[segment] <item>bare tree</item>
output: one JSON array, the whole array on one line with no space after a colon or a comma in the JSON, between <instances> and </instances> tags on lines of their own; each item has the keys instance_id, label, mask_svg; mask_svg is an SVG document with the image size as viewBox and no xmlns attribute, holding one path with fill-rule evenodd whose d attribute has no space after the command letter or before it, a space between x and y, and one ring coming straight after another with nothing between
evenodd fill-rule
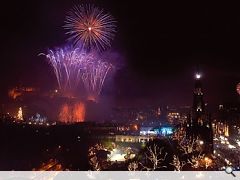
<instances>
[{"instance_id":1,"label":"bare tree","mask_svg":"<svg viewBox=\"0 0 240 180\"><path fill-rule=\"evenodd\" d=\"M91 146L88 151L88 155L89 163L92 169L92 170L97 171L103 170L102 169L101 164L98 158L97 157L97 152L101 150L105 150L105 147L104 146L100 144L96 144L95 146Z\"/></svg>"},{"instance_id":2,"label":"bare tree","mask_svg":"<svg viewBox=\"0 0 240 180\"><path fill-rule=\"evenodd\" d=\"M101 169L100 162L99 164L98 160L96 156L93 156L93 157L89 159L89 163L94 171L100 171Z\"/></svg>"},{"instance_id":3,"label":"bare tree","mask_svg":"<svg viewBox=\"0 0 240 180\"><path fill-rule=\"evenodd\" d=\"M201 168L205 167L206 169L212 165L212 160L209 158L204 156L206 155L202 153L202 144L199 142L201 142L198 137L195 139L187 139L185 136L183 139L179 140L179 147L180 151L182 151L185 156L186 154L186 163L191 165L191 167L195 169L200 168Z\"/></svg>"},{"instance_id":4,"label":"bare tree","mask_svg":"<svg viewBox=\"0 0 240 180\"><path fill-rule=\"evenodd\" d=\"M134 162L129 163L128 168L129 171L137 171L139 166L138 167L138 162L134 161Z\"/></svg>"},{"instance_id":5,"label":"bare tree","mask_svg":"<svg viewBox=\"0 0 240 180\"><path fill-rule=\"evenodd\" d=\"M201 151L201 148L199 144L199 140L198 138L196 139L188 140L185 138L183 138L183 139L179 141L179 145L180 149L181 150L185 153L183 154L189 154L193 153L197 151Z\"/></svg>"},{"instance_id":6,"label":"bare tree","mask_svg":"<svg viewBox=\"0 0 240 180\"><path fill-rule=\"evenodd\" d=\"M182 169L186 164L186 162L184 161L180 161L179 157L175 155L174 154L172 163L169 164L174 166L174 170L177 171L181 171Z\"/></svg>"},{"instance_id":7,"label":"bare tree","mask_svg":"<svg viewBox=\"0 0 240 180\"><path fill-rule=\"evenodd\" d=\"M172 137L173 140L179 140L177 141L184 139L182 138L186 137L186 132L185 128L181 127L182 128L178 128L174 133Z\"/></svg>"},{"instance_id":8,"label":"bare tree","mask_svg":"<svg viewBox=\"0 0 240 180\"><path fill-rule=\"evenodd\" d=\"M145 163L148 165L144 165L141 163L142 167L143 166L142 170L153 171L159 168L162 168L167 166L162 166L162 164L165 160L167 155L167 153L163 153L163 149L165 148L160 148L155 144L151 145L153 146L148 146L147 148L147 152L145 153L146 159L149 162ZM148 166L149 164L150 166L150 167Z\"/></svg>"},{"instance_id":9,"label":"bare tree","mask_svg":"<svg viewBox=\"0 0 240 180\"><path fill-rule=\"evenodd\" d=\"M190 156L192 157L188 159L188 163L192 166L191 167L196 169L197 168L203 167L204 166L203 159L204 161L204 156L206 155L202 154L202 156L200 153L198 154Z\"/></svg>"}]
</instances>

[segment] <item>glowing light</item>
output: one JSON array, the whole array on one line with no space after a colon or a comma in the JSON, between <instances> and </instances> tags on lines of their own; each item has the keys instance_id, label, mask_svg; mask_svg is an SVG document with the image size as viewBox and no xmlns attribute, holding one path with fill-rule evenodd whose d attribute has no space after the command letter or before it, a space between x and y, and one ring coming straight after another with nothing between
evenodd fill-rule
<instances>
[{"instance_id":1,"label":"glowing light","mask_svg":"<svg viewBox=\"0 0 240 180\"><path fill-rule=\"evenodd\" d=\"M84 104L80 102L81 103L74 104L73 113L73 120L79 122L83 122L85 117L85 106Z\"/></svg>"},{"instance_id":2,"label":"glowing light","mask_svg":"<svg viewBox=\"0 0 240 180\"><path fill-rule=\"evenodd\" d=\"M69 40L73 40L75 44L79 45L77 46L89 50L96 49L100 51L107 49L111 45L111 41L114 37L116 25L116 21L114 19L110 14L104 12L103 10L98 8L93 5L78 5L80 6L76 6L71 10L70 10L66 18L65 25L64 27L67 31L66 35L67 34L71 35L70 36Z\"/></svg>"},{"instance_id":3,"label":"glowing light","mask_svg":"<svg viewBox=\"0 0 240 180\"><path fill-rule=\"evenodd\" d=\"M224 135L227 137L229 137L229 126L228 125L224 125Z\"/></svg>"},{"instance_id":4,"label":"glowing light","mask_svg":"<svg viewBox=\"0 0 240 180\"><path fill-rule=\"evenodd\" d=\"M13 99L15 100L16 99L26 93L34 92L36 89L32 87L16 87L14 88L9 90L8 92L8 96Z\"/></svg>"},{"instance_id":5,"label":"glowing light","mask_svg":"<svg viewBox=\"0 0 240 180\"><path fill-rule=\"evenodd\" d=\"M198 73L194 76L196 76L196 79L200 79L201 78L201 74Z\"/></svg>"},{"instance_id":6,"label":"glowing light","mask_svg":"<svg viewBox=\"0 0 240 180\"><path fill-rule=\"evenodd\" d=\"M236 147L230 144L228 146L229 149L235 149Z\"/></svg>"},{"instance_id":7,"label":"glowing light","mask_svg":"<svg viewBox=\"0 0 240 180\"><path fill-rule=\"evenodd\" d=\"M136 124L133 126L135 130L138 130L138 126Z\"/></svg>"},{"instance_id":8,"label":"glowing light","mask_svg":"<svg viewBox=\"0 0 240 180\"><path fill-rule=\"evenodd\" d=\"M70 107L66 104L64 104L61 109L60 112L59 116L59 120L62 122L67 122L71 121L72 117L71 119L71 114L69 108Z\"/></svg>"},{"instance_id":9,"label":"glowing light","mask_svg":"<svg viewBox=\"0 0 240 180\"><path fill-rule=\"evenodd\" d=\"M23 120L23 112L21 107L20 107L17 114L17 119L19 120Z\"/></svg>"},{"instance_id":10,"label":"glowing light","mask_svg":"<svg viewBox=\"0 0 240 180\"><path fill-rule=\"evenodd\" d=\"M239 82L236 86L236 91L240 96L240 84Z\"/></svg>"},{"instance_id":11,"label":"glowing light","mask_svg":"<svg viewBox=\"0 0 240 180\"><path fill-rule=\"evenodd\" d=\"M160 128L162 129L160 130L162 135L165 135L163 136L173 134L173 128L171 127L162 127L164 128Z\"/></svg>"},{"instance_id":12,"label":"glowing light","mask_svg":"<svg viewBox=\"0 0 240 180\"><path fill-rule=\"evenodd\" d=\"M161 110L159 106L157 110L157 115L160 116L161 114Z\"/></svg>"},{"instance_id":13,"label":"glowing light","mask_svg":"<svg viewBox=\"0 0 240 180\"><path fill-rule=\"evenodd\" d=\"M108 156L109 160L114 162L115 161L125 161L126 160L125 156L128 155L126 153L122 153L121 151L117 149L113 149L109 155Z\"/></svg>"},{"instance_id":14,"label":"glowing light","mask_svg":"<svg viewBox=\"0 0 240 180\"><path fill-rule=\"evenodd\" d=\"M15 99L20 96L22 95L22 93L17 91L16 91L15 87L14 89L9 90L8 94L10 98L11 97L13 99Z\"/></svg>"}]
</instances>

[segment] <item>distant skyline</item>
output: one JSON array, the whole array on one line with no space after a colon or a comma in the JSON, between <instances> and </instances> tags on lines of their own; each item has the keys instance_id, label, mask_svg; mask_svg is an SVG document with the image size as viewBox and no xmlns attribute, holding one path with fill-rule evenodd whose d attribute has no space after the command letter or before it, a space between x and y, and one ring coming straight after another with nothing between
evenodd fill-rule
<instances>
[{"instance_id":1,"label":"distant skyline","mask_svg":"<svg viewBox=\"0 0 240 180\"><path fill-rule=\"evenodd\" d=\"M240 32L240 13L237 6L228 2L223 3L219 2L215 3L211 2L206 3L192 2L158 2L122 1L116 2L108 0L82 1L54 0L29 1L25 0L14 2L3 2L1 13L3 27L1 29L2 39L1 48L2 52L0 78L1 85L0 92L0 102L6 100L7 90L17 85L32 86L47 90L57 87L57 83L53 73L44 57L37 57L38 54L45 51L49 48L60 47L66 43L67 36L63 27L66 13L74 4L85 3L93 3L111 13L117 19L117 33L112 45L112 50L118 54L117 63L119 65L114 78L107 82L102 92L102 97L114 104L131 104L141 105L148 104L191 105L194 85L194 75L198 64L202 73L203 89L205 94L204 99L210 105L216 105L223 102L238 101L238 95L235 90L240 78L239 67L240 63Z\"/></svg>"}]
</instances>

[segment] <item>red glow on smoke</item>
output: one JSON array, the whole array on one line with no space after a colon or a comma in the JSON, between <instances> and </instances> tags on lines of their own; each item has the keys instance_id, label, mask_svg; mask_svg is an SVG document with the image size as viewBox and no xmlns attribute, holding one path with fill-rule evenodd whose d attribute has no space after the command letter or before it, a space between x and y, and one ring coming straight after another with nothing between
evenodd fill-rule
<instances>
[{"instance_id":1,"label":"red glow on smoke","mask_svg":"<svg viewBox=\"0 0 240 180\"><path fill-rule=\"evenodd\" d=\"M21 96L27 93L30 93L36 91L36 89L32 87L17 87L10 89L8 92L9 97L15 100L16 99Z\"/></svg>"},{"instance_id":2,"label":"red glow on smoke","mask_svg":"<svg viewBox=\"0 0 240 180\"><path fill-rule=\"evenodd\" d=\"M85 117L85 107L84 103L80 102L80 103L71 104L67 104L67 103L62 106L60 110L59 116L59 120L62 122L66 123L70 123L83 122Z\"/></svg>"}]
</instances>

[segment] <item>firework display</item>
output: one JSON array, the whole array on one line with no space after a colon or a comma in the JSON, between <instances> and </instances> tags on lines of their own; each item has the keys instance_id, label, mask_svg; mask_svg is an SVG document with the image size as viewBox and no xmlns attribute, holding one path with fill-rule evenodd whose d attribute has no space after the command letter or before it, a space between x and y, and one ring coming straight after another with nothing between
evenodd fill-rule
<instances>
[{"instance_id":1,"label":"firework display","mask_svg":"<svg viewBox=\"0 0 240 180\"><path fill-rule=\"evenodd\" d=\"M93 5L80 5L74 7L67 15L64 28L65 28L70 36L70 45L60 48L50 49L45 55L49 63L52 67L57 80L60 95L69 98L77 98L81 102L67 103L62 104L58 116L61 122L83 122L85 115L85 107L81 100L85 99L97 102L107 76L113 67L111 63L103 61L110 58L104 56L103 50L106 50L110 45L115 33L116 23L113 17L109 14L98 8Z\"/></svg>"},{"instance_id":2,"label":"firework display","mask_svg":"<svg viewBox=\"0 0 240 180\"><path fill-rule=\"evenodd\" d=\"M95 50L102 51L106 49L111 46L111 41L114 37L114 35L116 31L116 22L113 17L109 14L104 12L103 10L98 8L93 5L78 5L80 6L76 6L71 10L70 10L66 18L65 25L64 27L67 31L66 35L67 34L71 35L69 39L74 41L74 44L78 45L78 47L82 47L88 50L97 49Z\"/></svg>"},{"instance_id":3,"label":"firework display","mask_svg":"<svg viewBox=\"0 0 240 180\"><path fill-rule=\"evenodd\" d=\"M59 88L64 96L68 96L70 94L72 97L74 94L74 92L78 91L78 85L82 82L84 86L89 100L96 100L102 89L104 82L109 71L113 66L109 63L101 61L100 56L95 53L86 53L81 50L77 48L61 48L56 50L50 50L46 56L53 68L58 82Z\"/></svg>"}]
</instances>

